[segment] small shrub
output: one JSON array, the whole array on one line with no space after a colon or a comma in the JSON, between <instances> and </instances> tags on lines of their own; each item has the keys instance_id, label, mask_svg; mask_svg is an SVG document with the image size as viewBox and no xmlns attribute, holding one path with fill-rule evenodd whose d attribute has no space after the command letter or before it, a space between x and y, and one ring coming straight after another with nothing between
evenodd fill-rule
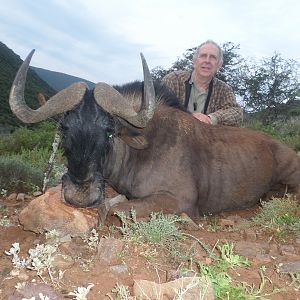
<instances>
[{"instance_id":1,"label":"small shrub","mask_svg":"<svg viewBox=\"0 0 300 300\"><path fill-rule=\"evenodd\" d=\"M39 189L42 187L43 179L43 172L39 169L33 167L32 165L17 158L9 157L0 157L0 188L5 189L9 192L31 192Z\"/></svg>"},{"instance_id":2,"label":"small shrub","mask_svg":"<svg viewBox=\"0 0 300 300\"><path fill-rule=\"evenodd\" d=\"M134 209L131 213L131 217L127 217L121 212L117 213L117 215L121 220L123 226L119 228L125 238L146 243L157 244L163 245L174 239L178 240L184 238L181 232L176 225L176 223L185 221L181 217L174 215L164 215L161 213L151 213L150 220L147 222L143 221L137 222L135 213Z\"/></svg>"},{"instance_id":3,"label":"small shrub","mask_svg":"<svg viewBox=\"0 0 300 300\"><path fill-rule=\"evenodd\" d=\"M219 249L221 257L220 260L221 264L219 265L225 264L225 269L237 267L235 266L249 266L250 264L248 260L248 259L238 255L235 255L233 251L234 246L233 243L226 242L221 246L216 247Z\"/></svg>"},{"instance_id":4,"label":"small shrub","mask_svg":"<svg viewBox=\"0 0 300 300\"><path fill-rule=\"evenodd\" d=\"M16 243L13 243L9 251L5 251L4 253L9 256L12 256L12 260L13 266L20 269L22 268L26 268L29 264L30 263L29 259L21 258L19 256L20 251L20 247L19 243L15 242Z\"/></svg>"},{"instance_id":5,"label":"small shrub","mask_svg":"<svg viewBox=\"0 0 300 300\"><path fill-rule=\"evenodd\" d=\"M71 296L73 296L72 299L77 300L87 300L87 295L90 291L93 286L94 288L94 284L90 284L86 287L78 287L76 291L75 289L74 291L69 293L68 295Z\"/></svg>"},{"instance_id":6,"label":"small shrub","mask_svg":"<svg viewBox=\"0 0 300 300\"><path fill-rule=\"evenodd\" d=\"M46 269L47 270L49 274L49 276L52 271L53 267L54 255L57 251L57 245L43 244L37 244L36 248L32 249L29 249L30 260L30 264L26 267L29 269L36 271L38 276L42 276Z\"/></svg>"},{"instance_id":7,"label":"small shrub","mask_svg":"<svg viewBox=\"0 0 300 300\"><path fill-rule=\"evenodd\" d=\"M91 250L96 250L99 243L99 234L97 232L95 228L93 228L90 232L83 237L84 242L86 243Z\"/></svg>"},{"instance_id":8,"label":"small shrub","mask_svg":"<svg viewBox=\"0 0 300 300\"><path fill-rule=\"evenodd\" d=\"M236 285L238 286L233 285L233 280L230 275L226 273L226 271L220 271L217 265L213 265L209 266L202 263L199 263L199 268L200 274L206 276L211 280L213 287L214 292L216 296L216 299L247 299L245 295L245 292L241 285Z\"/></svg>"},{"instance_id":9,"label":"small shrub","mask_svg":"<svg viewBox=\"0 0 300 300\"><path fill-rule=\"evenodd\" d=\"M46 273L50 277L52 285L56 283L53 275L55 275L56 271L53 265L54 257L57 251L58 245L42 244L37 244L35 248L28 250L29 257L25 258L20 258L19 256L20 250L20 246L17 242L12 244L12 246L9 251L5 251L5 255L12 256L12 262L15 268L26 268L36 272L38 276L42 279L44 283L47 283L46 279L44 276ZM57 280L59 281L62 277L61 272L58 272L58 276Z\"/></svg>"},{"instance_id":10,"label":"small shrub","mask_svg":"<svg viewBox=\"0 0 300 300\"><path fill-rule=\"evenodd\" d=\"M10 225L10 222L7 216L2 216L4 217L0 217L0 226L6 227Z\"/></svg>"},{"instance_id":11,"label":"small shrub","mask_svg":"<svg viewBox=\"0 0 300 300\"><path fill-rule=\"evenodd\" d=\"M293 232L299 235L300 223L300 206L298 202L293 199L291 195L289 195L285 198L275 198L268 202L262 202L262 206L261 210L252 220L253 223L264 227L275 232L278 235L283 235L289 232Z\"/></svg>"},{"instance_id":12,"label":"small shrub","mask_svg":"<svg viewBox=\"0 0 300 300\"><path fill-rule=\"evenodd\" d=\"M157 246L176 262L188 261L193 255L193 249L183 250L182 245L178 242L184 238L184 235L181 230L177 227L177 223L181 223L185 222L185 218L174 215L165 215L161 213L151 213L149 221L137 221L135 211L131 210L131 217L127 217L123 212L118 212L117 215L121 220L123 226L118 227L125 239L148 244L152 246Z\"/></svg>"},{"instance_id":13,"label":"small shrub","mask_svg":"<svg viewBox=\"0 0 300 300\"><path fill-rule=\"evenodd\" d=\"M114 293L116 298L114 299L119 300L136 300L136 298L131 296L129 291L129 287L124 285L120 284L117 283L112 290L112 293Z\"/></svg>"},{"instance_id":14,"label":"small shrub","mask_svg":"<svg viewBox=\"0 0 300 300\"><path fill-rule=\"evenodd\" d=\"M214 256L214 262L210 265L206 265L201 262L198 263L199 271L200 275L208 277L212 282L214 291L217 299L256 299L250 295L245 289L242 284L233 284L233 278L228 274L228 270L237 267L249 266L250 265L247 259L241 256L234 254L233 249L234 248L233 244L229 242L226 242L222 245L217 247L220 253L220 256Z\"/></svg>"}]
</instances>

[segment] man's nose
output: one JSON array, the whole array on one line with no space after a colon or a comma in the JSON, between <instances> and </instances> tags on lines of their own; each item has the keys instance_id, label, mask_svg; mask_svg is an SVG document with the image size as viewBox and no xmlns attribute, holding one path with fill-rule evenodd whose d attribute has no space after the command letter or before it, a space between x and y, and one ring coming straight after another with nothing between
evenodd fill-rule
<instances>
[{"instance_id":1,"label":"man's nose","mask_svg":"<svg viewBox=\"0 0 300 300\"><path fill-rule=\"evenodd\" d=\"M206 57L205 55L205 62L210 62L210 58L208 54Z\"/></svg>"}]
</instances>

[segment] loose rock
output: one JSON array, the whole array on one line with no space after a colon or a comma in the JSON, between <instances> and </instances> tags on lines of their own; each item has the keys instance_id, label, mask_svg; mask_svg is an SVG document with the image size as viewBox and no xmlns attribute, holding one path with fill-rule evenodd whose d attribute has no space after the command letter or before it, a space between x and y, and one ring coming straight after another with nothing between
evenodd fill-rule
<instances>
[{"instance_id":1,"label":"loose rock","mask_svg":"<svg viewBox=\"0 0 300 300\"><path fill-rule=\"evenodd\" d=\"M19 193L17 196L16 200L19 201L24 201L25 199L25 194L23 193Z\"/></svg>"},{"instance_id":2,"label":"loose rock","mask_svg":"<svg viewBox=\"0 0 300 300\"><path fill-rule=\"evenodd\" d=\"M25 283L23 287L22 288L18 288L12 295L8 297L8 300L13 300L34 299L40 299L40 294L49 299L54 300L62 300L62 297L61 297L56 293L52 287L43 283Z\"/></svg>"},{"instance_id":3,"label":"loose rock","mask_svg":"<svg viewBox=\"0 0 300 300\"><path fill-rule=\"evenodd\" d=\"M107 265L115 265L121 262L119 256L118 258L118 254L123 250L124 245L124 241L119 240L114 238L101 238L98 247L98 252L97 256L99 260L100 260Z\"/></svg>"},{"instance_id":4,"label":"loose rock","mask_svg":"<svg viewBox=\"0 0 300 300\"><path fill-rule=\"evenodd\" d=\"M90 231L93 228L97 226L98 217L97 216L97 209L79 208L75 208L62 202L61 197L61 186L50 189L43 195L32 200L23 210L19 215L19 220L24 229L39 233L43 233L55 229L63 235L79 236Z\"/></svg>"},{"instance_id":5,"label":"loose rock","mask_svg":"<svg viewBox=\"0 0 300 300\"><path fill-rule=\"evenodd\" d=\"M279 271L285 273L296 273L300 272L300 260L298 261L297 261L286 263L282 263L279 268Z\"/></svg>"}]
</instances>

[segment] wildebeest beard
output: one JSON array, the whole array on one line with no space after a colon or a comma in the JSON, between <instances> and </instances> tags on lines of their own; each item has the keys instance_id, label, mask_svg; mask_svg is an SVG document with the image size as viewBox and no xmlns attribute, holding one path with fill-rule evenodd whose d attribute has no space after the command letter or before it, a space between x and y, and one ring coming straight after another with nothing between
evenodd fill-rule
<instances>
[{"instance_id":1,"label":"wildebeest beard","mask_svg":"<svg viewBox=\"0 0 300 300\"><path fill-rule=\"evenodd\" d=\"M78 207L93 207L102 202L105 196L103 170L105 159L110 147L110 141L113 134L114 123L113 118L100 107L95 102L91 91L88 91L85 96L85 100L81 103L73 110L64 115L61 122L61 131L63 138L63 146L64 154L67 160L67 173L63 175L62 180L64 198L66 202Z\"/></svg>"}]
</instances>

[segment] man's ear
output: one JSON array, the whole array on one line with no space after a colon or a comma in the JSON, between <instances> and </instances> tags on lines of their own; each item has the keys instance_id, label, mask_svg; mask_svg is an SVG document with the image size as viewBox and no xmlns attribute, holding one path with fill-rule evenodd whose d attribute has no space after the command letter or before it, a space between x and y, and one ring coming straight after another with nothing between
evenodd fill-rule
<instances>
[{"instance_id":1,"label":"man's ear","mask_svg":"<svg viewBox=\"0 0 300 300\"><path fill-rule=\"evenodd\" d=\"M117 133L118 137L124 141L127 145L133 148L140 150L147 148L149 144L147 140L143 134L142 133L142 129L139 129L131 125L125 121L119 118L118 117L119 123L117 126Z\"/></svg>"},{"instance_id":2,"label":"man's ear","mask_svg":"<svg viewBox=\"0 0 300 300\"><path fill-rule=\"evenodd\" d=\"M220 60L218 64L218 67L217 72L221 69L223 64L223 60Z\"/></svg>"}]
</instances>

